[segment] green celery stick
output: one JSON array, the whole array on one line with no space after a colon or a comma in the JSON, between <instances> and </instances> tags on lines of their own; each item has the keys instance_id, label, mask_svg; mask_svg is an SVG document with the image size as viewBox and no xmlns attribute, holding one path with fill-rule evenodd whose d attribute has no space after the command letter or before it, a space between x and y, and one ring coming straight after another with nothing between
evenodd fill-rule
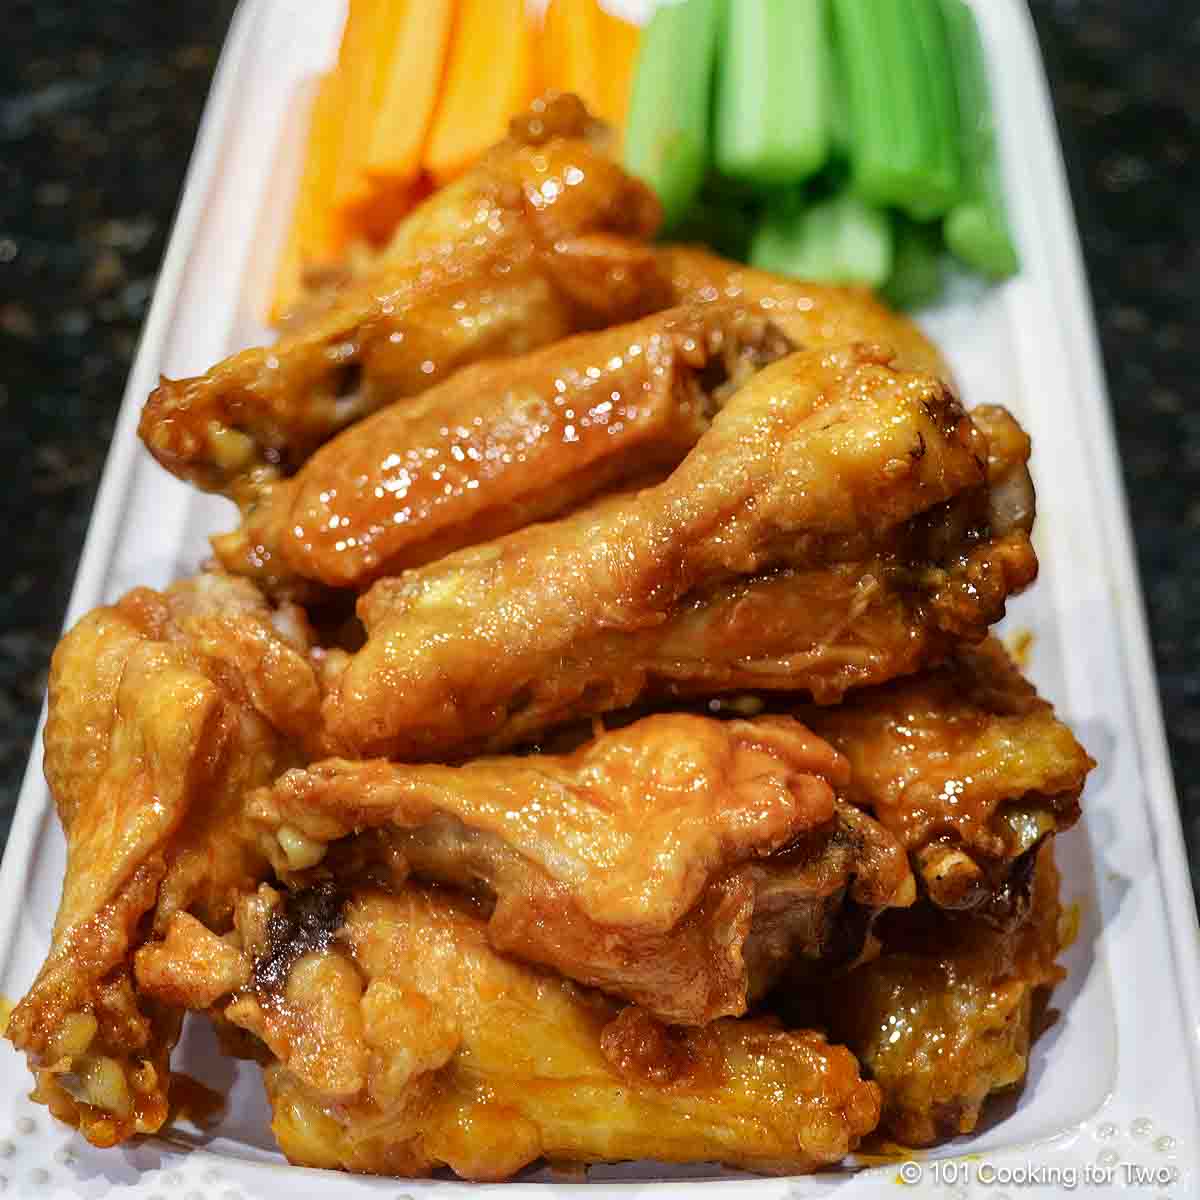
<instances>
[{"instance_id":1,"label":"green celery stick","mask_svg":"<svg viewBox=\"0 0 1200 1200\"><path fill-rule=\"evenodd\" d=\"M916 38L908 27L899 0L832 0L834 38L840 76L845 89L849 130L849 154L854 188L869 204L906 206L921 191L926 158L924 125L929 115L921 110Z\"/></svg>"},{"instance_id":2,"label":"green celery stick","mask_svg":"<svg viewBox=\"0 0 1200 1200\"><path fill-rule=\"evenodd\" d=\"M628 170L648 184L658 195L664 208L664 227L668 228L680 221L702 187L710 157L710 123L716 45L724 0L675 0L660 4L642 34L624 141L624 162Z\"/></svg>"},{"instance_id":3,"label":"green celery stick","mask_svg":"<svg viewBox=\"0 0 1200 1200\"><path fill-rule=\"evenodd\" d=\"M715 154L716 167L725 175L767 187L801 181L817 171L826 161L830 144L829 43L826 0L734 0L729 6L724 36L718 49Z\"/></svg>"},{"instance_id":4,"label":"green celery stick","mask_svg":"<svg viewBox=\"0 0 1200 1200\"><path fill-rule=\"evenodd\" d=\"M927 173L922 193L905 205L907 213L920 220L927 220L944 214L962 198L959 130L954 68L939 0L901 0L907 11L910 34L915 36L920 66L918 81L922 86L927 120Z\"/></svg>"},{"instance_id":5,"label":"green celery stick","mask_svg":"<svg viewBox=\"0 0 1200 1200\"><path fill-rule=\"evenodd\" d=\"M939 226L920 224L898 215L895 220L895 251L891 275L881 291L882 296L896 308L917 308L930 303L939 295L943 282L943 250Z\"/></svg>"},{"instance_id":6,"label":"green celery stick","mask_svg":"<svg viewBox=\"0 0 1200 1200\"><path fill-rule=\"evenodd\" d=\"M941 215L962 197L955 95L947 42L937 0L832 0L837 65L844 88L849 129L848 152L855 189L865 200L876 205L897 207L921 220Z\"/></svg>"},{"instance_id":7,"label":"green celery stick","mask_svg":"<svg viewBox=\"0 0 1200 1200\"><path fill-rule=\"evenodd\" d=\"M939 0L953 62L963 166L963 199L944 218L944 240L953 254L969 266L996 279L1006 278L1019 270L1019 261L1009 228L994 129L983 49L973 14L961 0Z\"/></svg>"},{"instance_id":8,"label":"green celery stick","mask_svg":"<svg viewBox=\"0 0 1200 1200\"><path fill-rule=\"evenodd\" d=\"M758 223L758 211L761 206L757 196L738 195L722 190L720 181L710 178L672 233L673 240L686 243L700 243L708 246L724 257L736 261L746 261L751 236Z\"/></svg>"},{"instance_id":9,"label":"green celery stick","mask_svg":"<svg viewBox=\"0 0 1200 1200\"><path fill-rule=\"evenodd\" d=\"M889 215L869 206L847 190L806 207L798 195L772 198L751 242L749 261L754 266L780 274L826 282L861 284L879 288L891 274L893 259L893 235Z\"/></svg>"}]
</instances>

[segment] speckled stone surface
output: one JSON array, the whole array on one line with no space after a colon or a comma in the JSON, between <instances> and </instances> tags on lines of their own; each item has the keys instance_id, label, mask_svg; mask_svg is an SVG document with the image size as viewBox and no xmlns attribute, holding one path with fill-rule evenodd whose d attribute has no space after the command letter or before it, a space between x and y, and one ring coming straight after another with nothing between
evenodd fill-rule
<instances>
[{"instance_id":1,"label":"speckled stone surface","mask_svg":"<svg viewBox=\"0 0 1200 1200\"><path fill-rule=\"evenodd\" d=\"M8 4L0 55L0 452L5 584L0 590L0 837L7 826L39 710L48 658L62 619L107 443L233 0L181 4L128 0L95 4L18 0ZM1053 89L1097 311L1132 510L1179 790L1195 875L1200 880L1200 605L1200 357L1200 102L1196 63L1200 53L1200 14L1177 0L1032 0Z\"/></svg>"}]
</instances>

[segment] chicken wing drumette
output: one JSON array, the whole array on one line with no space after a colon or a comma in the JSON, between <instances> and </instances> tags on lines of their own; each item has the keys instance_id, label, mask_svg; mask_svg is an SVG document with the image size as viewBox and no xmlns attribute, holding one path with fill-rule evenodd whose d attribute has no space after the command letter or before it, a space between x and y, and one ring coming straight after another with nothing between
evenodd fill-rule
<instances>
[{"instance_id":1,"label":"chicken wing drumette","mask_svg":"<svg viewBox=\"0 0 1200 1200\"><path fill-rule=\"evenodd\" d=\"M27 1055L39 1083L34 1096L101 1146L158 1129L167 1117L168 1057L178 1033L180 1013L141 994L133 975L133 954L144 939L163 933L175 914L192 913L218 931L229 927L236 894L256 885L269 869L241 809L244 794L305 759L319 721L319 691L308 657L311 636L302 612L291 607L273 611L248 582L205 574L159 593L142 588L82 619L60 642L51 665L45 763L48 783L67 837L67 867L52 943L39 975L11 1015L5 1035Z\"/></svg>"}]
</instances>

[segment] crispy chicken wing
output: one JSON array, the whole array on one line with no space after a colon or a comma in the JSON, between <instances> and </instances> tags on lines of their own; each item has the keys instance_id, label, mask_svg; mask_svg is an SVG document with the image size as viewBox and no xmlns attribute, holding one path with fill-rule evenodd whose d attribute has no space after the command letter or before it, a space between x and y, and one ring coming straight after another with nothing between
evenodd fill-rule
<instances>
[{"instance_id":1,"label":"crispy chicken wing","mask_svg":"<svg viewBox=\"0 0 1200 1200\"><path fill-rule=\"evenodd\" d=\"M1060 949L1058 881L1050 843L1038 852L1029 913L1023 924L1003 930L970 914L947 914L926 904L884 919L882 926L883 951L877 959L840 978L816 986L824 991L820 1021L835 1041L846 1043L884 1092L881 1130L905 1145L922 1146L974 1130L989 1095L1020 1083L1025 1077L1034 1027L1036 994L1058 982L1064 974L1054 961Z\"/></svg>"},{"instance_id":2,"label":"crispy chicken wing","mask_svg":"<svg viewBox=\"0 0 1200 1200\"><path fill-rule=\"evenodd\" d=\"M865 288L833 286L781 277L724 259L703 248L694 246L665 246L658 251L662 274L669 279L675 304L685 304L732 301L756 307L771 319L799 348L834 347L856 342L875 344L893 350L899 367L936 374L949 381L950 372L939 351L910 319L891 310Z\"/></svg>"},{"instance_id":3,"label":"crispy chicken wing","mask_svg":"<svg viewBox=\"0 0 1200 1200\"><path fill-rule=\"evenodd\" d=\"M615 484L672 470L698 440L725 396L761 366L782 356L791 347L762 317L732 304L666 312L630 325L572 338L522 357L467 367L419 398L399 402L348 429L322 447L294 477L273 483L247 512L239 531L213 540L219 557L228 570L253 576L275 591L298 588L302 579L336 587L364 587L374 579L556 515Z\"/></svg>"},{"instance_id":4,"label":"crispy chicken wing","mask_svg":"<svg viewBox=\"0 0 1200 1200\"><path fill-rule=\"evenodd\" d=\"M140 428L142 438L163 467L199 486L250 503L265 482L293 470L328 437L358 417L425 389L463 364L543 346L577 329L600 327L667 306L670 294L650 249L637 241L653 234L661 217L655 196L587 141L588 115L574 97L561 97L537 119L514 122L513 132L458 182L438 192L408 218L380 267L289 329L276 345L237 353L199 378L162 382L147 401Z\"/></svg>"},{"instance_id":5,"label":"crispy chicken wing","mask_svg":"<svg viewBox=\"0 0 1200 1200\"><path fill-rule=\"evenodd\" d=\"M786 718L724 722L676 713L652 717L603 735L567 756L477 759L458 768L333 760L288 772L272 787L249 798L249 814L269 835L264 847L285 880L324 858L327 844L365 830L380 831L373 850L390 868L478 891L480 884L494 901L487 932L495 947L632 1001L671 1022L697 1024L746 1011L748 995L762 994L790 956L846 960L859 952L872 916L887 905L909 903L916 892L902 850L869 819L835 804L833 785L848 781L846 763L798 723ZM758 929L757 896L770 895ZM854 914L843 925L841 909L848 903Z\"/></svg>"},{"instance_id":6,"label":"crispy chicken wing","mask_svg":"<svg viewBox=\"0 0 1200 1200\"><path fill-rule=\"evenodd\" d=\"M31 989L12 1014L5 1035L27 1055L38 1078L37 1097L100 1146L159 1128L167 1114L167 1057L177 1034L178 1016L139 995L130 971L134 947L152 931L163 932L174 914L193 912L218 929L230 925L235 894L256 885L267 868L242 815L242 794L300 761L319 721L319 691L307 657L308 626L299 610L272 611L248 582L206 574L159 593L139 588L113 606L90 612L59 644L51 666L45 764L47 777L67 838L67 869L49 955Z\"/></svg>"},{"instance_id":7,"label":"crispy chicken wing","mask_svg":"<svg viewBox=\"0 0 1200 1200\"><path fill-rule=\"evenodd\" d=\"M991 568L971 561L980 530L963 522L982 496L986 507L987 443L943 383L932 376L898 371L865 348L795 354L760 372L728 401L692 452L664 483L634 495L613 497L556 522L531 527L375 584L358 605L369 636L364 649L330 668L324 712L335 750L405 759L441 758L513 744L567 718L625 707L646 690L652 647L671 635L673 623L697 596L776 569L808 570L836 563L894 557L904 577L935 595L934 618L956 635L979 639L1003 610L1003 595L1031 580L1037 564L1023 531L1013 549L1013 570ZM939 542L956 543L958 561L950 565L905 557L913 545L923 552ZM1000 603L982 613L976 579L991 571ZM811 686L801 670L788 681L795 690ZM731 646L725 657L746 657L746 649ZM706 663L704 687L714 684Z\"/></svg>"},{"instance_id":8,"label":"crispy chicken wing","mask_svg":"<svg viewBox=\"0 0 1200 1200\"><path fill-rule=\"evenodd\" d=\"M266 887L246 901L238 918L245 955L240 977L251 979L222 1004L225 1018L262 1039L274 1060L265 1072L275 1135L291 1162L403 1176L423 1176L444 1164L466 1179L501 1180L543 1157L562 1164L646 1158L678 1162L715 1160L760 1171L799 1173L841 1160L878 1121L879 1090L860 1080L853 1055L810 1032L785 1032L771 1021L721 1020L700 1029L675 1029L578 986L499 956L489 943L485 924L466 901L440 891L356 889L343 902L334 889L283 897Z\"/></svg>"},{"instance_id":9,"label":"crispy chicken wing","mask_svg":"<svg viewBox=\"0 0 1200 1200\"><path fill-rule=\"evenodd\" d=\"M960 646L944 667L860 693L831 709L805 708L797 714L850 759L853 776L843 795L870 812L904 844L931 900L946 908L986 907L997 918L1011 911L1040 842L1076 823L1083 784L1094 763L1053 710L1023 678L998 640L990 639L978 646Z\"/></svg>"}]
</instances>

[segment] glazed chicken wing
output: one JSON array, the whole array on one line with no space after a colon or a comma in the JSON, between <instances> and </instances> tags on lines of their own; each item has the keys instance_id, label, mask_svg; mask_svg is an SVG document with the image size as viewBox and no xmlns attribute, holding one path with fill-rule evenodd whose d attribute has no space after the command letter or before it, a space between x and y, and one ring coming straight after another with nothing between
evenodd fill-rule
<instances>
[{"instance_id":1,"label":"glazed chicken wing","mask_svg":"<svg viewBox=\"0 0 1200 1200\"><path fill-rule=\"evenodd\" d=\"M174 914L192 911L216 928L229 927L235 894L255 885L268 869L241 814L242 794L298 762L320 718L317 682L307 660L307 624L298 610L272 611L250 584L207 574L158 593L142 588L84 618L59 644L51 664L45 762L47 778L67 837L67 869L50 951L37 979L11 1016L5 1035L27 1055L38 1078L37 1097L100 1146L159 1128L167 1116L168 1056L178 1031L178 1015L141 996L132 976L133 949L149 934L164 931Z\"/></svg>"},{"instance_id":2,"label":"glazed chicken wing","mask_svg":"<svg viewBox=\"0 0 1200 1200\"><path fill-rule=\"evenodd\" d=\"M988 1096L1021 1083L1026 1073L1039 993L1059 981L1064 972L1054 964L1060 948L1058 882L1050 843L1038 852L1028 916L1019 926L1003 930L970 914L949 914L924 905L885 918L882 924L883 951L877 959L841 978L816 985L823 990L823 1012L817 1016L833 1040L844 1043L860 1058L865 1072L884 1090L881 1129L906 1146L923 1146L974 1130Z\"/></svg>"},{"instance_id":3,"label":"glazed chicken wing","mask_svg":"<svg viewBox=\"0 0 1200 1200\"><path fill-rule=\"evenodd\" d=\"M1093 762L1049 705L1022 676L998 640L991 639L978 646L960 646L944 667L860 693L831 709L805 708L798 715L850 759L852 772L846 798L869 811L904 844L927 894L939 906L951 908L985 907L995 917L1005 917L1019 898L1034 855L1044 839L1072 826L1079 817L1079 798Z\"/></svg>"},{"instance_id":4,"label":"glazed chicken wing","mask_svg":"<svg viewBox=\"0 0 1200 1200\"><path fill-rule=\"evenodd\" d=\"M379 832L371 849L390 869L478 891L495 898L487 933L496 948L638 1003L666 1021L694 1024L745 1012L749 995L761 995L787 960L798 954L817 960L852 958L861 948L871 919L882 907L910 902L916 891L900 847L871 821L835 804L833 786L849 779L845 762L795 721L785 718L725 722L679 714L654 716L596 738L570 755L477 759L458 768L333 760L290 772L248 802L249 815L270 835L265 847L282 879L321 860L329 843L366 830ZM855 914L846 929L839 918L848 903ZM758 929L758 892L767 897Z\"/></svg>"},{"instance_id":5,"label":"glazed chicken wing","mask_svg":"<svg viewBox=\"0 0 1200 1200\"><path fill-rule=\"evenodd\" d=\"M795 354L760 372L728 401L692 452L664 483L634 495L613 497L556 522L531 527L374 585L358 605L369 636L362 651L330 667L324 713L336 752L409 759L436 759L514 744L568 718L625 707L646 690L652 661L646 646L670 637L673 623L693 600L744 577L894 556L903 582L943 593L933 611L959 636L983 637L977 589L972 580L973 528L960 521L987 492L987 443L940 379L899 371L865 348ZM960 552L953 569L905 557L913 544L923 552L940 541ZM1037 563L1022 532L1015 552L1023 568L1000 582L1018 587L1031 580ZM793 690L810 686L801 670L788 681ZM936 510L916 528L911 520Z\"/></svg>"},{"instance_id":6,"label":"glazed chicken wing","mask_svg":"<svg viewBox=\"0 0 1200 1200\"><path fill-rule=\"evenodd\" d=\"M724 259L704 248L693 246L663 246L658 252L661 273L670 281L674 304L734 302L761 310L800 349L835 347L856 342L879 345L894 352L896 365L909 370L930 372L950 381L949 369L936 346L922 333L913 320L893 311L865 288L826 285L779 276Z\"/></svg>"},{"instance_id":7,"label":"glazed chicken wing","mask_svg":"<svg viewBox=\"0 0 1200 1200\"><path fill-rule=\"evenodd\" d=\"M671 311L632 324L569 339L523 357L470 366L419 397L394 404L331 439L292 478L273 483L246 512L242 528L213 542L227 570L253 576L274 591L295 590L307 580L334 587L363 588L374 579L558 514L615 484L672 470L696 442L726 395L760 367L786 353L790 344L761 317L732 304Z\"/></svg>"},{"instance_id":8,"label":"glazed chicken wing","mask_svg":"<svg viewBox=\"0 0 1200 1200\"><path fill-rule=\"evenodd\" d=\"M333 301L292 326L275 345L237 353L199 378L162 382L146 402L139 433L160 464L181 478L249 504L267 481L293 470L337 429L399 398L419 393L464 364L545 345L581 328L597 328L667 306L670 294L650 249L636 241L652 235L660 218L654 195L587 140L590 121L577 99L562 97L530 119L515 121L510 137L490 151L463 179L438 192L408 218L378 270L344 288Z\"/></svg>"},{"instance_id":9,"label":"glazed chicken wing","mask_svg":"<svg viewBox=\"0 0 1200 1200\"><path fill-rule=\"evenodd\" d=\"M840 1161L878 1121L879 1089L860 1080L853 1055L810 1032L787 1032L764 1020L720 1020L700 1029L667 1028L643 1012L496 954L485 925L467 902L440 891L356 889L343 899L333 888L284 897L266 886L244 903L238 921L245 958L222 981L236 990L221 1004L225 1019L257 1036L270 1052L266 1078L276 1139L292 1163L416 1177L445 1165L467 1180L502 1180L543 1157L560 1164L647 1158L673 1162L718 1161L762 1171L796 1173ZM180 941L179 956L203 957L203 949Z\"/></svg>"}]
</instances>

